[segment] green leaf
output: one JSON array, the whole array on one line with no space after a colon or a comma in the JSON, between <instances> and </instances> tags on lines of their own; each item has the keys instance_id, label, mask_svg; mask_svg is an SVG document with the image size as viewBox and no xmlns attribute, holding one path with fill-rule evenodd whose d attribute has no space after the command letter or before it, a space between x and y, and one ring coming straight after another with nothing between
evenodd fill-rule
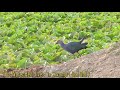
<instances>
[{"instance_id":1,"label":"green leaf","mask_svg":"<svg viewBox=\"0 0 120 90\"><path fill-rule=\"evenodd\" d=\"M26 66L27 60L28 59L24 58L22 59L17 63L17 67L19 68L22 67L20 68L25 68Z\"/></svg>"}]
</instances>

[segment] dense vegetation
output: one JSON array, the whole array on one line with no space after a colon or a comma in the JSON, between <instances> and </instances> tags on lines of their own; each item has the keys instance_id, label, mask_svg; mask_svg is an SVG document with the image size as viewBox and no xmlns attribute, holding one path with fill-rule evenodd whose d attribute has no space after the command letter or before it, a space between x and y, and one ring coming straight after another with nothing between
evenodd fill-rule
<instances>
[{"instance_id":1,"label":"dense vegetation","mask_svg":"<svg viewBox=\"0 0 120 90\"><path fill-rule=\"evenodd\" d=\"M88 42L88 48L80 51L79 52L81 55L86 54L88 54L101 49L109 47L110 44L119 40L120 40L120 13L118 12L1 12L0 15L0 68L24 68L30 65L35 64L47 65L48 64L56 64L61 62L64 61L70 60L74 58L73 55L72 55L65 51L58 45L55 44L57 40L61 39L62 40L66 43L70 42L71 41L79 41L78 38L87 37L86 41ZM75 57L80 57L76 52Z\"/></svg>"}]
</instances>

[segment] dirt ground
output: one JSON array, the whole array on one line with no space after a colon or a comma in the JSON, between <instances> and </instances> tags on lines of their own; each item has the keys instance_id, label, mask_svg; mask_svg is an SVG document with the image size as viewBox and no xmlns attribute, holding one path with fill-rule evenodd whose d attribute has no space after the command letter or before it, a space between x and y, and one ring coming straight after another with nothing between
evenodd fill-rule
<instances>
[{"instance_id":1,"label":"dirt ground","mask_svg":"<svg viewBox=\"0 0 120 90\"><path fill-rule=\"evenodd\" d=\"M55 77L57 78L61 77L70 78L79 77L79 78L83 77L90 78L119 78L120 76L120 42L116 42L118 43L113 44L110 48L101 50L81 57L74 60L70 60L70 61L59 64L58 65L44 66L36 65L38 66L32 66L26 69L15 70L9 69L4 71L4 73L2 73L1 72L0 77L17 77L22 78L27 77L33 78L31 77L38 78L45 78L43 77L52 78L50 77L55 78Z\"/></svg>"}]
</instances>

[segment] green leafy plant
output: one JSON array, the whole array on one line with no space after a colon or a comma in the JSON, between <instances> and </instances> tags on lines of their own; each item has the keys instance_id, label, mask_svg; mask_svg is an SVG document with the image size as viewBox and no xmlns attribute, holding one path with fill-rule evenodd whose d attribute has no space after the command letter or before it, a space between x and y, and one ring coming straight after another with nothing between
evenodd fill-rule
<instances>
[{"instance_id":1,"label":"green leafy plant","mask_svg":"<svg viewBox=\"0 0 120 90\"><path fill-rule=\"evenodd\" d=\"M79 39L83 37L87 37L86 42L88 42L88 48L84 50L79 51L80 54L83 55L91 53L95 51L97 51L103 48L108 48L110 44L111 44L120 40L120 30L119 32L120 26L120 21L119 16L120 18L120 13L118 12L1 12L0 15L0 68L25 68L30 65L35 64L45 65L50 64L56 64L60 63L64 61L68 61L74 58L74 56L65 51L59 46L55 44L57 40L61 39L62 40L66 43L70 42L71 41L79 41ZM75 57L81 57L77 54L75 54Z\"/></svg>"}]
</instances>

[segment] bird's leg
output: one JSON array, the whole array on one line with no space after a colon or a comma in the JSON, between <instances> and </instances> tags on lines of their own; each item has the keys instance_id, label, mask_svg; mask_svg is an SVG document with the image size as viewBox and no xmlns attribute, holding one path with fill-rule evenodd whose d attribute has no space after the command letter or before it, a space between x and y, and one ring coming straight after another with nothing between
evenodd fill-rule
<instances>
[{"instance_id":1,"label":"bird's leg","mask_svg":"<svg viewBox=\"0 0 120 90\"><path fill-rule=\"evenodd\" d=\"M74 55L74 59L75 59L75 55L73 54Z\"/></svg>"},{"instance_id":2,"label":"bird's leg","mask_svg":"<svg viewBox=\"0 0 120 90\"><path fill-rule=\"evenodd\" d=\"M80 55L78 51L77 53Z\"/></svg>"},{"instance_id":3,"label":"bird's leg","mask_svg":"<svg viewBox=\"0 0 120 90\"><path fill-rule=\"evenodd\" d=\"M70 52L68 55L69 59L71 56Z\"/></svg>"},{"instance_id":4,"label":"bird's leg","mask_svg":"<svg viewBox=\"0 0 120 90\"><path fill-rule=\"evenodd\" d=\"M79 52L76 52L80 55L78 56L81 56Z\"/></svg>"}]
</instances>

